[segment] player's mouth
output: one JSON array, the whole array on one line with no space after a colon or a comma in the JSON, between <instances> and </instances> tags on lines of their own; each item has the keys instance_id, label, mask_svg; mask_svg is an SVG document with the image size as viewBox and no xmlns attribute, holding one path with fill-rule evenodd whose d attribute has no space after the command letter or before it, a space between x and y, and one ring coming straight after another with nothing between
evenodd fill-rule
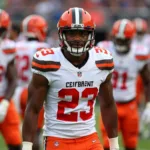
<instances>
[{"instance_id":1,"label":"player's mouth","mask_svg":"<svg viewBox=\"0 0 150 150\"><path fill-rule=\"evenodd\" d=\"M74 48L80 48L84 47L85 43L84 45L84 42L70 42L70 46Z\"/></svg>"}]
</instances>

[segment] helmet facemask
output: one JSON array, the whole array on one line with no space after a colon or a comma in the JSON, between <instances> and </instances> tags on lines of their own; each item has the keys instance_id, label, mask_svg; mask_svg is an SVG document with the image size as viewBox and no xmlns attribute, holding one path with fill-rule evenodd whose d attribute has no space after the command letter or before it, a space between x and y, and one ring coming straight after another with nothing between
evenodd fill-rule
<instances>
[{"instance_id":1,"label":"helmet facemask","mask_svg":"<svg viewBox=\"0 0 150 150\"><path fill-rule=\"evenodd\" d=\"M143 38L145 34L145 32L141 31L137 31L136 35L136 39L139 41L143 40Z\"/></svg>"},{"instance_id":2,"label":"helmet facemask","mask_svg":"<svg viewBox=\"0 0 150 150\"><path fill-rule=\"evenodd\" d=\"M95 37L94 30L89 29L91 30L89 30L76 28L74 29L59 29L59 36L61 43L61 47L69 52L71 55L76 56L80 56L85 52L90 50L94 45L95 40L94 35ZM80 32L78 33L82 35L81 36L80 39L76 40L73 40L73 35L72 35L72 39L70 40L67 39L67 34L68 32L72 32L71 34L74 34L76 32ZM87 38L85 40L84 35L85 34L87 34Z\"/></svg>"},{"instance_id":3,"label":"helmet facemask","mask_svg":"<svg viewBox=\"0 0 150 150\"><path fill-rule=\"evenodd\" d=\"M134 24L129 20L127 19L122 19L117 21L116 21L113 26L112 29L112 35L113 37L116 50L118 53L122 53L123 54L129 52L131 44L131 42L134 36L136 31L135 28Z\"/></svg>"},{"instance_id":4,"label":"helmet facemask","mask_svg":"<svg viewBox=\"0 0 150 150\"><path fill-rule=\"evenodd\" d=\"M115 38L114 40L116 51L119 53L125 53L129 52L131 44L131 39L126 38L122 39L119 38Z\"/></svg>"}]
</instances>

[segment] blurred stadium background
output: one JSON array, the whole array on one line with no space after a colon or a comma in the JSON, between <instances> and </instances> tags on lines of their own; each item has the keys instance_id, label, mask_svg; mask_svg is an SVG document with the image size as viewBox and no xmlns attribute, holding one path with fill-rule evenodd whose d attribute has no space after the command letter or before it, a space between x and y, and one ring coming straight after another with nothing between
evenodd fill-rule
<instances>
[{"instance_id":1,"label":"blurred stadium background","mask_svg":"<svg viewBox=\"0 0 150 150\"><path fill-rule=\"evenodd\" d=\"M124 18L133 19L136 17L141 17L147 20L149 25L150 23L150 1L148 0L115 0L117 1L109 0L0 0L0 8L1 8L7 11L10 15L14 24L20 24L23 18L30 14L35 14L33 13L39 14L45 17L49 24L49 34L54 32L51 31L56 31L56 25L59 18L63 11L68 9L68 8L77 6L78 7L82 7L91 13L95 21L97 26L96 43L101 40L106 39L108 36L109 31L114 21L120 18Z\"/></svg>"},{"instance_id":2,"label":"blurred stadium background","mask_svg":"<svg viewBox=\"0 0 150 150\"><path fill-rule=\"evenodd\" d=\"M150 0L115 0L117 1L111 0L0 0L0 8L5 10L9 13L11 17L12 23L19 27L20 27L22 21L25 16L32 14L37 14L41 15L48 21L49 25L49 33L48 35L49 39L56 37L57 40L57 30L56 25L59 18L63 11L68 9L68 8L77 6L78 7L82 7L88 11L89 12L90 12L94 19L97 26L96 33L96 43L99 41L104 40L109 38L109 32L112 25L115 20L122 18L134 19L136 17L140 17L146 19L150 27ZM150 150L150 139L140 139L139 141L138 150ZM1 136L0 137L0 150L5 150L7 149L3 140ZM100 109L96 108L96 112L100 111L98 110ZM97 121L99 117L100 116L96 116ZM48 41L52 43L52 40ZM97 126L98 128L98 123Z\"/></svg>"}]
</instances>

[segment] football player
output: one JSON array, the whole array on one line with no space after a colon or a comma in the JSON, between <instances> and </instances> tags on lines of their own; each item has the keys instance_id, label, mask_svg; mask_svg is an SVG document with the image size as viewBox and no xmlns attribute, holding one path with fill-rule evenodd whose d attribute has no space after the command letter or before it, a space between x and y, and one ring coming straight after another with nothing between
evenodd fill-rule
<instances>
[{"instance_id":1,"label":"football player","mask_svg":"<svg viewBox=\"0 0 150 150\"><path fill-rule=\"evenodd\" d=\"M135 18L133 21L134 24L136 29L136 35L134 37L132 42L136 44L142 44L148 46L149 49L150 41L150 35L148 33L148 25L146 21L147 20L145 20L141 18Z\"/></svg>"},{"instance_id":2,"label":"football player","mask_svg":"<svg viewBox=\"0 0 150 150\"><path fill-rule=\"evenodd\" d=\"M26 39L16 43L16 63L18 75L18 85L15 91L13 98L18 111L22 116L24 119L24 113L25 111L28 94L28 92L27 88L32 76L31 68L32 58L35 52L41 49L42 48L48 48L49 46L45 41L46 39L48 27L47 21L41 16L37 15L30 15L23 19L22 25L23 33L26 38ZM34 145L34 149L37 150L39 149L39 140L36 140ZM44 120L40 120L38 126L38 134L37 134L38 136L42 127L42 121Z\"/></svg>"},{"instance_id":3,"label":"football player","mask_svg":"<svg viewBox=\"0 0 150 150\"><path fill-rule=\"evenodd\" d=\"M148 34L148 25L146 21L147 20L145 20L141 18L135 18L133 21L134 25L135 23L136 31L136 35L133 40L133 43L137 44L141 44L147 46L149 49L149 54L150 52L150 34ZM141 111L144 111L140 108L141 119L140 124L140 134L141 136L145 136L144 133L148 131L145 131L144 126L150 124L150 113L149 108L150 110L150 104L148 103L147 102L146 107L144 112ZM139 75L138 77L137 84L137 100L139 105L142 101L147 101L147 99L143 96L144 94L145 89L144 88L143 84L142 79ZM146 134L150 136L150 132L148 133L146 133Z\"/></svg>"},{"instance_id":4,"label":"football player","mask_svg":"<svg viewBox=\"0 0 150 150\"><path fill-rule=\"evenodd\" d=\"M2 134L4 138L9 150L20 150L21 148L21 136L19 127L20 123L19 115L18 114L13 102L11 98L14 92L14 90L16 86L16 69L14 64L16 47L15 48L15 43L7 38L9 28L11 23L10 18L7 12L1 9L0 10L0 59L0 108L0 131Z\"/></svg>"},{"instance_id":5,"label":"football player","mask_svg":"<svg viewBox=\"0 0 150 150\"><path fill-rule=\"evenodd\" d=\"M136 30L134 24L130 20L126 19L122 19L115 22L112 28L112 31L113 41L109 41L99 42L98 45L111 51L112 55L114 59L114 70L112 79L114 99L115 99L117 105L119 130L121 131L125 148L127 150L136 150L136 146L137 146L139 122L138 111L136 99L136 84L137 74L138 76L139 72L143 80L143 82L147 89L150 90L150 81L148 65L149 56L149 52L148 48L143 45L140 45L132 44L132 40L135 34ZM103 124L101 120L101 128L104 142L104 146L105 150L108 150L109 148L107 137L107 133L106 132ZM150 94L147 90L146 96L149 100Z\"/></svg>"},{"instance_id":6,"label":"football player","mask_svg":"<svg viewBox=\"0 0 150 150\"><path fill-rule=\"evenodd\" d=\"M33 138L35 134L38 114L44 103L45 118L44 131L44 135L45 141L44 145L46 150L55 150L53 149L62 150L70 149L77 150L104 150L99 140L95 127L95 119L94 108L97 95L100 92L103 98L100 102L101 111L104 123L108 134L110 147L111 150L119 150L117 130L117 116L116 105L114 101L112 93L111 76L114 66L111 54L106 50L93 47L95 39L94 33L95 29L95 25L90 14L86 11L84 9L75 7L76 8L71 8L63 13L58 23L58 31L61 44L61 47L41 50L35 54L32 63L33 76L29 86L29 95L27 108L23 125L23 150L32 150Z\"/></svg>"},{"instance_id":7,"label":"football player","mask_svg":"<svg viewBox=\"0 0 150 150\"><path fill-rule=\"evenodd\" d=\"M148 31L148 25L146 21L147 20L145 20L141 18L135 18L133 21L134 24L136 29L136 34L133 39L133 41L132 39L133 44L140 45L144 45L148 47L149 49L150 43L150 36L147 31ZM137 79L137 100L138 104L140 104L144 97L143 98L144 89L142 79L140 76L140 74Z\"/></svg>"}]
</instances>

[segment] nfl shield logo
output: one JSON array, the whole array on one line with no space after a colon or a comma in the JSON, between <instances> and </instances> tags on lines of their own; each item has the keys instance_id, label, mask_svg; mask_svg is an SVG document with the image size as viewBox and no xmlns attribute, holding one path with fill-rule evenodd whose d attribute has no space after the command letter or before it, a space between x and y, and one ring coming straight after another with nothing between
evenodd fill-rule
<instances>
[{"instance_id":1,"label":"nfl shield logo","mask_svg":"<svg viewBox=\"0 0 150 150\"><path fill-rule=\"evenodd\" d=\"M81 77L82 76L82 72L77 72L78 77Z\"/></svg>"}]
</instances>

